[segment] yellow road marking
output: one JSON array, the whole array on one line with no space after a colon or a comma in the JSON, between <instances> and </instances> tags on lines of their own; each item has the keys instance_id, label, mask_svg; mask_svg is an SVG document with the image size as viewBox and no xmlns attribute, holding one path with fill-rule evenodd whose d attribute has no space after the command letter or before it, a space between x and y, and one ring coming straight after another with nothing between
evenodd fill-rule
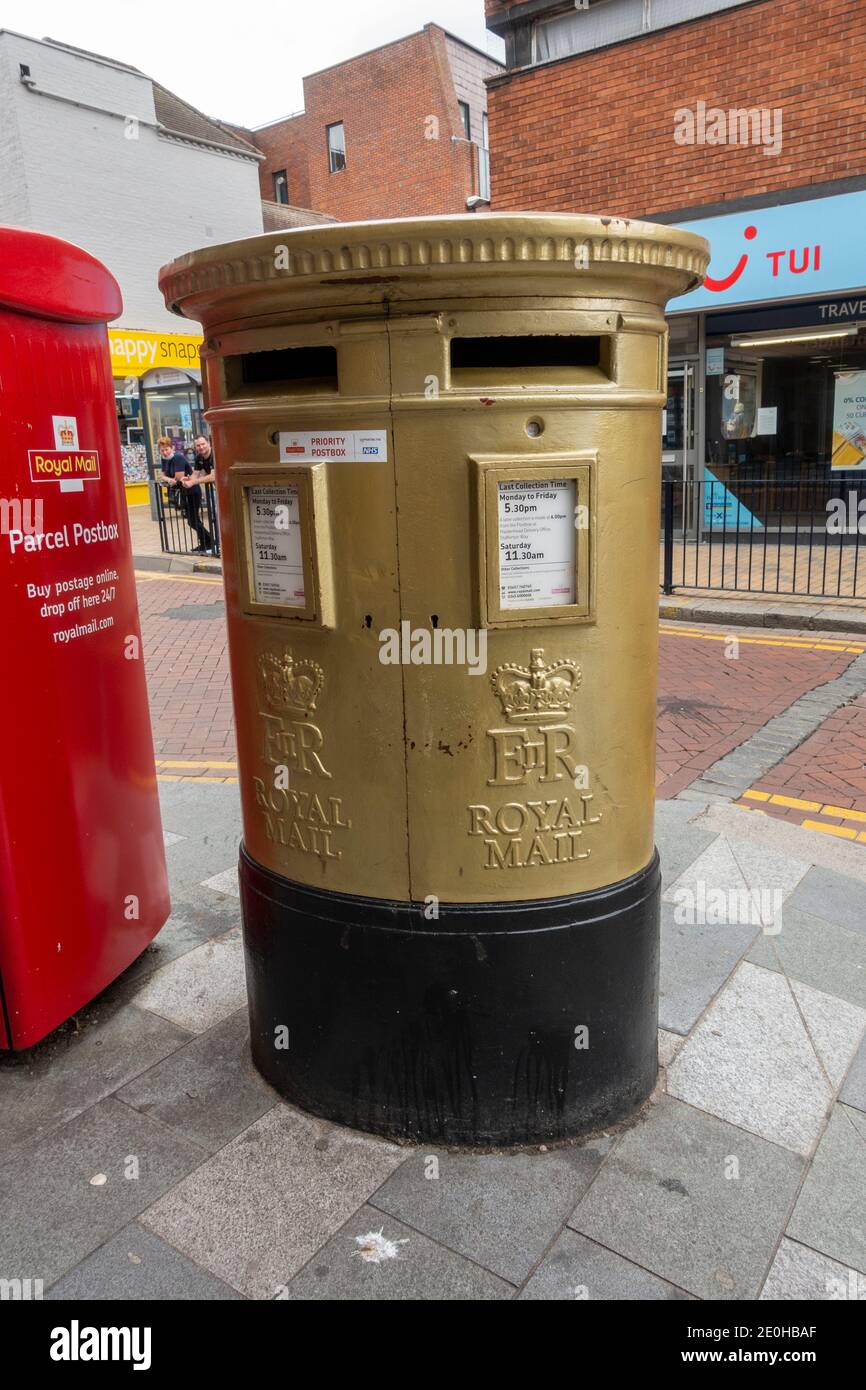
<instances>
[{"instance_id":1,"label":"yellow road marking","mask_svg":"<svg viewBox=\"0 0 866 1390\"><path fill-rule=\"evenodd\" d=\"M779 794L775 794L770 797L771 804L780 805L788 808L821 812L822 810L822 804L818 802L789 797Z\"/></svg>"},{"instance_id":2,"label":"yellow road marking","mask_svg":"<svg viewBox=\"0 0 866 1390\"><path fill-rule=\"evenodd\" d=\"M780 794L772 794L750 788L744 792L737 803L745 809L755 811L760 810L765 814L764 807L774 805L795 809L809 810L824 816L831 816L841 820L848 820L860 825L866 822L866 813L848 808L785 796ZM837 837L866 843L866 830L858 830L856 826L832 825L812 819L805 819L800 823L803 827L825 832ZM748 804L756 801L761 803L761 807Z\"/></svg>"},{"instance_id":3,"label":"yellow road marking","mask_svg":"<svg viewBox=\"0 0 866 1390\"><path fill-rule=\"evenodd\" d=\"M854 840L858 838L858 832L853 829L840 826L833 826L811 820L804 820L802 823L803 828L811 829L849 840Z\"/></svg>"},{"instance_id":4,"label":"yellow road marking","mask_svg":"<svg viewBox=\"0 0 866 1390\"><path fill-rule=\"evenodd\" d=\"M706 633L693 630L659 625L660 634L720 642L727 642L733 637L742 644L801 649L853 653L859 654L866 651L866 644L854 645L841 642L814 642L803 639L787 639L746 637L728 630L718 633Z\"/></svg>"},{"instance_id":5,"label":"yellow road marking","mask_svg":"<svg viewBox=\"0 0 866 1390\"><path fill-rule=\"evenodd\" d=\"M222 761L214 759L196 760L177 760L156 758L155 762L158 767L191 768L204 767L230 769L237 769L237 761Z\"/></svg>"},{"instance_id":6,"label":"yellow road marking","mask_svg":"<svg viewBox=\"0 0 866 1390\"><path fill-rule=\"evenodd\" d=\"M825 805L821 808L824 815L838 816L839 818L852 820L862 822L866 822L866 813L850 808L842 808L831 805Z\"/></svg>"},{"instance_id":7,"label":"yellow road marking","mask_svg":"<svg viewBox=\"0 0 866 1390\"><path fill-rule=\"evenodd\" d=\"M188 781L227 784L237 784L239 780L237 777L213 777L201 775L196 776L179 774L175 775L162 774L157 776L157 782L173 782Z\"/></svg>"},{"instance_id":8,"label":"yellow road marking","mask_svg":"<svg viewBox=\"0 0 866 1390\"><path fill-rule=\"evenodd\" d=\"M168 574L163 572L141 571L134 571L134 575L137 580L147 580L155 582L176 582L223 587L223 582L221 578L207 578L195 575Z\"/></svg>"}]
</instances>

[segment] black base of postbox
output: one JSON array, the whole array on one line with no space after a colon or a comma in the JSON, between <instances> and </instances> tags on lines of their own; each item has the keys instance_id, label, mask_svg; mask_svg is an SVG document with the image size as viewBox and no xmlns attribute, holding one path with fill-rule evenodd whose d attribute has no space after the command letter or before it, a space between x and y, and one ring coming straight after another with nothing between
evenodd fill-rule
<instances>
[{"instance_id":1,"label":"black base of postbox","mask_svg":"<svg viewBox=\"0 0 866 1390\"><path fill-rule=\"evenodd\" d=\"M251 860L241 848L240 870L253 1060L261 1073L284 1097L316 1115L363 1130L425 1143L494 1146L551 1142L590 1131L628 1117L646 1100L656 1082L660 876L658 854L646 869L624 881L587 894L522 903L440 905L438 919L426 918L424 906L317 890L281 878Z\"/></svg>"}]
</instances>

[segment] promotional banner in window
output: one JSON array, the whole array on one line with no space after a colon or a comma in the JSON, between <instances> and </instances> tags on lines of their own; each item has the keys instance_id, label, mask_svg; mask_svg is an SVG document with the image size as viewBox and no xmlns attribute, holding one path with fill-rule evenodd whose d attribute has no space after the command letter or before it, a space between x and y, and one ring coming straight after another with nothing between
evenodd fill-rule
<instances>
[{"instance_id":1,"label":"promotional banner in window","mask_svg":"<svg viewBox=\"0 0 866 1390\"><path fill-rule=\"evenodd\" d=\"M833 471L850 470L866 471L866 371L840 371L835 374L832 456L831 467Z\"/></svg>"}]
</instances>

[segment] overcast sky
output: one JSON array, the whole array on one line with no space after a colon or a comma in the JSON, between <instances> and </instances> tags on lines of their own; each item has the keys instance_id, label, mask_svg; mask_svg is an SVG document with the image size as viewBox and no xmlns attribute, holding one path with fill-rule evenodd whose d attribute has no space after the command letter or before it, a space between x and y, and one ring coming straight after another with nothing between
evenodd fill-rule
<instances>
[{"instance_id":1,"label":"overcast sky","mask_svg":"<svg viewBox=\"0 0 866 1390\"><path fill-rule=\"evenodd\" d=\"M210 115L244 125L258 125L303 108L301 77L419 29L432 21L497 57L503 57L502 44L484 29L483 0L287 0L237 0L236 4L153 0L143 4L122 0L87 0L71 5L68 0L1 0L0 26L37 38L49 37L131 64Z\"/></svg>"}]
</instances>

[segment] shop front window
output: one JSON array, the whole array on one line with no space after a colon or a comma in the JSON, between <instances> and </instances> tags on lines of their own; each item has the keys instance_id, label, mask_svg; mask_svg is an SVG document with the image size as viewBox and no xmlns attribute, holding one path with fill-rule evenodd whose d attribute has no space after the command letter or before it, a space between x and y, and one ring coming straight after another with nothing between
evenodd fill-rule
<instances>
[{"instance_id":1,"label":"shop front window","mask_svg":"<svg viewBox=\"0 0 866 1390\"><path fill-rule=\"evenodd\" d=\"M179 388L170 388L163 391L147 391L147 410L150 435L152 442L162 436L170 437L180 453L191 453L193 440L200 428L197 395L193 389Z\"/></svg>"},{"instance_id":2,"label":"shop front window","mask_svg":"<svg viewBox=\"0 0 866 1390\"><path fill-rule=\"evenodd\" d=\"M115 401L124 483L129 484L147 481L147 461L139 386L137 379L130 378L115 381Z\"/></svg>"},{"instance_id":3,"label":"shop front window","mask_svg":"<svg viewBox=\"0 0 866 1390\"><path fill-rule=\"evenodd\" d=\"M707 325L706 432L706 477L710 486L714 479L763 524L797 527L799 513L820 511L866 473L866 323L832 327L825 324L712 333L712 319Z\"/></svg>"}]
</instances>

